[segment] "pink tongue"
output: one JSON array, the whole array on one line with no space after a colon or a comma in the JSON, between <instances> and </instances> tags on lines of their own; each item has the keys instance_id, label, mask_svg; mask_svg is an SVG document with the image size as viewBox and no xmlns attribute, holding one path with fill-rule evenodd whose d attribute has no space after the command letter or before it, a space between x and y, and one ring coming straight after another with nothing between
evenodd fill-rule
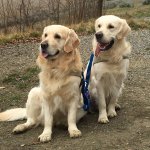
<instances>
[{"instance_id":1,"label":"pink tongue","mask_svg":"<svg viewBox=\"0 0 150 150\"><path fill-rule=\"evenodd\" d=\"M106 46L106 44L102 44L98 47L100 47L100 49L104 49Z\"/></svg>"},{"instance_id":2,"label":"pink tongue","mask_svg":"<svg viewBox=\"0 0 150 150\"><path fill-rule=\"evenodd\" d=\"M95 53L96 58L102 50L103 51L108 44L106 44L100 43L102 44L97 44L96 50Z\"/></svg>"},{"instance_id":3,"label":"pink tongue","mask_svg":"<svg viewBox=\"0 0 150 150\"><path fill-rule=\"evenodd\" d=\"M48 55L47 53L42 53L42 55L45 59Z\"/></svg>"},{"instance_id":4,"label":"pink tongue","mask_svg":"<svg viewBox=\"0 0 150 150\"><path fill-rule=\"evenodd\" d=\"M98 43L95 51L95 56L97 57L98 56L100 52L100 47Z\"/></svg>"}]
</instances>

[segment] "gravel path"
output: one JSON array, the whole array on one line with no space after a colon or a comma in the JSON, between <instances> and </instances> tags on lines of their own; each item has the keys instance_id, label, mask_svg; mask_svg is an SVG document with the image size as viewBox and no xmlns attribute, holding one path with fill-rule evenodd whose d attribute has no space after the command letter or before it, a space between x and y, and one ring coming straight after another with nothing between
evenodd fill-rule
<instances>
[{"instance_id":1,"label":"gravel path","mask_svg":"<svg viewBox=\"0 0 150 150\"><path fill-rule=\"evenodd\" d=\"M17 135L12 135L11 132L14 126L18 124L18 122L12 122L0 123L0 149L26 149L24 150L33 149L37 150L42 149L60 149L64 150L81 149L93 150L97 149L106 150L150 150L150 66L150 30L141 30L137 31L132 31L132 32L128 39L131 43L133 47L132 54L130 60L130 65L128 77L125 88L123 91L123 95L120 98L120 102L122 109L118 113L118 117L111 119L109 124L103 125L97 123L98 114L96 113L87 115L79 124L78 126L81 130L83 134L82 138L76 139L70 139L67 132L67 129L63 127L54 128L54 134L52 142L45 144L39 144L35 143L37 137L42 131L42 127L37 128L29 131L23 134ZM38 52L38 43L31 42L33 43L23 43L15 45L8 44L7 46L0 47L0 84L2 84L2 79L9 75L13 72L22 72L27 68L35 66L35 60L37 56ZM26 90L20 90L17 92L21 93L20 100L13 102L4 97L10 97L17 89L10 87L6 85L8 89L0 90L1 97L0 98L0 110L16 106L24 106L29 88ZM81 45L80 47L84 64L86 64L90 54L91 46L92 34L87 36L80 36L81 41ZM26 146L22 147L19 145L26 144Z\"/></svg>"}]
</instances>

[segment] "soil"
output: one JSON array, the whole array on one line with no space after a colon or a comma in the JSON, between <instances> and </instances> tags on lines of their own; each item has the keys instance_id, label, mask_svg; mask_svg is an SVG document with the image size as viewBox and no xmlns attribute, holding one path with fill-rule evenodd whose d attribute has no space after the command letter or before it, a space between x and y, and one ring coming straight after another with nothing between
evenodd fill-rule
<instances>
[{"instance_id":1,"label":"soil","mask_svg":"<svg viewBox=\"0 0 150 150\"><path fill-rule=\"evenodd\" d=\"M98 118L98 113L94 113L86 115L78 124L78 128L82 131L82 137L75 139L71 139L68 134L66 127L62 126L54 127L53 132L53 137L51 142L47 143L38 143L37 138L41 133L44 127L38 127L26 132L22 134L14 135L11 133L13 128L18 124L25 121L7 122L0 122L0 149L3 150L18 150L38 150L42 149L69 150L116 150L150 150L150 66L150 30L140 30L138 31L133 31L131 35L127 38L133 46L133 50L130 59L130 66L127 81L126 79L125 86L122 96L120 97L119 102L121 106L121 110L117 112L118 116L109 120L111 121L107 124L100 124L97 122ZM27 95L31 87L35 86L35 82L28 87L24 89L18 89L15 85L4 83L3 80L12 73L16 72L21 74L25 69L35 67L36 65L35 60L37 56L38 50L38 43L34 42L27 43L13 44L9 44L0 47L0 87L4 86L6 89L0 89L0 111L10 108L19 107L24 107L26 101ZM86 64L90 54L92 34L85 36L81 36L81 52L84 64ZM19 95L19 98L16 96Z\"/></svg>"}]
</instances>

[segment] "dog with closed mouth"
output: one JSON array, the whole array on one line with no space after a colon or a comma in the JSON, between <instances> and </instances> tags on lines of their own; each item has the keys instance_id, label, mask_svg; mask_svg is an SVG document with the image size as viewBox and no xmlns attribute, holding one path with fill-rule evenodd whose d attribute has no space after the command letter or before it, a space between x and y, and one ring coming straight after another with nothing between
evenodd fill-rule
<instances>
[{"instance_id":1,"label":"dog with closed mouth","mask_svg":"<svg viewBox=\"0 0 150 150\"><path fill-rule=\"evenodd\" d=\"M40 51L39 55L37 59L37 63L41 71L39 77L40 82L39 86L32 89L29 93L26 105L26 108L21 108L11 109L4 112L0 113L0 121L12 121L27 118L26 123L20 124L14 128L13 133L20 133L40 124L44 125L43 133L39 136L40 142L47 142L51 140L52 130L53 124L68 123L68 130L71 137L77 137L81 136L81 131L78 129L76 124L78 120L84 116L86 112L84 111L82 107L80 87L82 67L82 64L80 54L78 48L80 42L78 37L74 30L68 28L60 25L52 25L44 28L42 37L42 41L40 45Z\"/></svg>"},{"instance_id":2,"label":"dog with closed mouth","mask_svg":"<svg viewBox=\"0 0 150 150\"><path fill-rule=\"evenodd\" d=\"M93 43L93 51L95 56L93 66L91 72L91 76L90 89L91 97L96 100L98 106L99 112L98 122L103 123L107 123L109 122L108 117L112 118L116 116L117 114L115 108L119 108L120 107L118 103L117 103L119 96L121 93L123 87L123 83L127 75L127 71L129 66L129 61L128 57L131 51L131 48L130 43L125 40L127 36L131 30L129 26L125 20L113 15L105 15L107 16L102 16L95 21L95 30L96 32L94 36Z\"/></svg>"}]
</instances>

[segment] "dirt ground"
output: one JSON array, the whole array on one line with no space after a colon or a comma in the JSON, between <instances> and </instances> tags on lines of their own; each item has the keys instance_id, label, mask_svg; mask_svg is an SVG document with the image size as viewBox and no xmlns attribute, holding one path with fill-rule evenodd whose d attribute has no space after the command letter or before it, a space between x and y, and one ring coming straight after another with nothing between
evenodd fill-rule
<instances>
[{"instance_id":1,"label":"dirt ground","mask_svg":"<svg viewBox=\"0 0 150 150\"><path fill-rule=\"evenodd\" d=\"M53 137L51 142L42 144L37 141L37 137L42 133L43 127L39 127L18 135L14 135L11 133L13 128L18 124L25 121L7 122L0 122L0 150L18 150L39 150L43 149L66 150L131 150L150 150L150 66L150 43L149 39L150 31L147 31L139 31L133 32L129 38L130 41L133 46L132 54L130 60L131 60L128 78L125 83L125 87L122 95L119 100L122 108L118 113L117 117L109 120L111 121L107 124L98 124L97 120L98 118L98 113L89 114L86 116L79 122L78 127L82 132L82 137L75 139L70 139L66 127L60 126L53 128ZM26 68L30 68L35 67L35 61L38 51L38 45L35 41L30 43L10 44L0 47L0 86L4 86L6 89L0 89L0 111L10 108L19 107L24 107L28 93L30 88L38 84L37 79L32 82L27 87L18 89L15 82L4 82L6 78L16 71L19 74L23 75ZM80 37L81 41L82 56L85 64L89 56L88 48L91 47L91 41L92 35ZM37 78L37 74L32 77ZM20 81L17 76L18 82Z\"/></svg>"}]
</instances>

